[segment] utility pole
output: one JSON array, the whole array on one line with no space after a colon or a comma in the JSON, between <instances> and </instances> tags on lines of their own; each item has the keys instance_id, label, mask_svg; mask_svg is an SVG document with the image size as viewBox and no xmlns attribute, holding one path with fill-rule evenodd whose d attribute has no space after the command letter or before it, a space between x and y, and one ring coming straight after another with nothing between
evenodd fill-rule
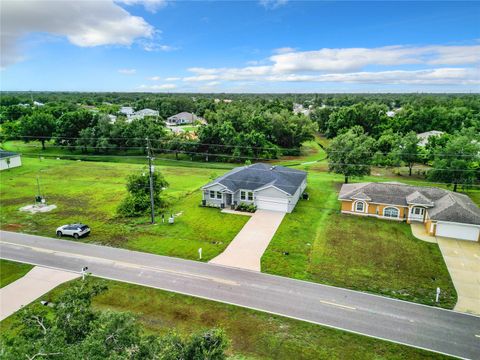
<instances>
[{"instance_id":1,"label":"utility pole","mask_svg":"<svg viewBox=\"0 0 480 360\"><path fill-rule=\"evenodd\" d=\"M150 141L147 137L146 142L147 140L147 154L149 169L149 182L150 192L151 212L151 223L154 224L155 222L154 203L154 199L153 178L153 168L152 161L153 159L151 149Z\"/></svg>"}]
</instances>

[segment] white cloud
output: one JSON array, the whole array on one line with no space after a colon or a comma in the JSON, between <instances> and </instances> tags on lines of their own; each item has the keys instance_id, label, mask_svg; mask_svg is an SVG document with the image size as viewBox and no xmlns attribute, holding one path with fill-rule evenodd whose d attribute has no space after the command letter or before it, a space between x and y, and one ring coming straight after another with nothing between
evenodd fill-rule
<instances>
[{"instance_id":1,"label":"white cloud","mask_svg":"<svg viewBox=\"0 0 480 360\"><path fill-rule=\"evenodd\" d=\"M283 48L278 48L273 50L273 53L280 54L282 54L294 52L296 51L296 49L291 47L281 47Z\"/></svg>"},{"instance_id":2,"label":"white cloud","mask_svg":"<svg viewBox=\"0 0 480 360\"><path fill-rule=\"evenodd\" d=\"M132 75L136 73L136 69L131 69L125 68L123 69L119 69L118 72L125 75Z\"/></svg>"},{"instance_id":3,"label":"white cloud","mask_svg":"<svg viewBox=\"0 0 480 360\"><path fill-rule=\"evenodd\" d=\"M167 5L167 1L165 0L114 0L118 3L122 3L128 6L137 5L142 5L148 11L152 13L156 13L160 8L162 8Z\"/></svg>"},{"instance_id":4,"label":"white cloud","mask_svg":"<svg viewBox=\"0 0 480 360\"><path fill-rule=\"evenodd\" d=\"M161 80L161 77L157 76L154 76L147 78L152 81L157 81Z\"/></svg>"},{"instance_id":5,"label":"white cloud","mask_svg":"<svg viewBox=\"0 0 480 360\"><path fill-rule=\"evenodd\" d=\"M164 80L170 82L173 81L178 81L182 79L179 77L169 77Z\"/></svg>"},{"instance_id":6,"label":"white cloud","mask_svg":"<svg viewBox=\"0 0 480 360\"><path fill-rule=\"evenodd\" d=\"M142 48L146 51L151 52L155 52L159 51L168 52L173 51L178 49L178 48L168 45L157 43L153 41L142 41L141 44Z\"/></svg>"},{"instance_id":7,"label":"white cloud","mask_svg":"<svg viewBox=\"0 0 480 360\"><path fill-rule=\"evenodd\" d=\"M137 38L150 38L154 33L154 28L141 17L133 16L111 0L93 1L62 1L32 0L30 1L2 1L2 19L1 44L1 66L5 67L19 61L24 58L20 51L18 43L21 38L31 33L49 33L54 35L66 37L70 43L82 47L90 47L104 45L131 45Z\"/></svg>"},{"instance_id":8,"label":"white cloud","mask_svg":"<svg viewBox=\"0 0 480 360\"><path fill-rule=\"evenodd\" d=\"M287 4L288 2L288 0L259 0L259 4L265 8L266 9L275 9L282 6Z\"/></svg>"},{"instance_id":9,"label":"white cloud","mask_svg":"<svg viewBox=\"0 0 480 360\"><path fill-rule=\"evenodd\" d=\"M284 53L273 55L269 58L269 64L258 66L249 66L237 68L202 68L194 67L187 70L194 74L182 79L189 82L235 81L324 82L412 84L477 84L480 80L480 70L473 68L480 63L480 45L448 46L435 45L419 47L405 46L392 46L376 48L366 48L322 49L314 51L305 51L301 52L290 49ZM371 67L379 68L372 72ZM452 66L463 65L457 68ZM417 68L410 69L413 65Z\"/></svg>"},{"instance_id":10,"label":"white cloud","mask_svg":"<svg viewBox=\"0 0 480 360\"><path fill-rule=\"evenodd\" d=\"M155 85L140 85L139 88L140 89L147 91L169 90L172 90L177 88L177 86L176 84L166 83L165 84Z\"/></svg>"}]
</instances>

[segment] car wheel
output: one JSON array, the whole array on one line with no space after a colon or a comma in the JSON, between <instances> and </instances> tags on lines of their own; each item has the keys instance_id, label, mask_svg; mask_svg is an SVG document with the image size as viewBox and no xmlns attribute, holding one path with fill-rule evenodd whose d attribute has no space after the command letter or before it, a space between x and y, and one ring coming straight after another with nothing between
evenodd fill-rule
<instances>
[{"instance_id":1,"label":"car wheel","mask_svg":"<svg viewBox=\"0 0 480 360\"><path fill-rule=\"evenodd\" d=\"M56 235L57 233L57 237L62 237L62 235L63 235L61 231L57 231Z\"/></svg>"},{"instance_id":2,"label":"car wheel","mask_svg":"<svg viewBox=\"0 0 480 360\"><path fill-rule=\"evenodd\" d=\"M80 236L76 233L73 234L73 235L75 239L78 239L79 237Z\"/></svg>"}]
</instances>

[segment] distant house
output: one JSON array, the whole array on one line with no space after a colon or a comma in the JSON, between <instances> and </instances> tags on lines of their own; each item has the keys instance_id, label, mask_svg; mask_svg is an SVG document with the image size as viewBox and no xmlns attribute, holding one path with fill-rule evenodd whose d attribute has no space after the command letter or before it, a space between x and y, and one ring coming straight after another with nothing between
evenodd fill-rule
<instances>
[{"instance_id":1,"label":"distant house","mask_svg":"<svg viewBox=\"0 0 480 360\"><path fill-rule=\"evenodd\" d=\"M21 155L17 153L5 151L0 149L0 171L12 168L21 166L22 165L21 160Z\"/></svg>"},{"instance_id":2,"label":"distant house","mask_svg":"<svg viewBox=\"0 0 480 360\"><path fill-rule=\"evenodd\" d=\"M433 136L440 136L444 134L444 132L435 130L417 134L417 137L419 141L418 144L418 146L425 147L428 142L429 138Z\"/></svg>"},{"instance_id":3,"label":"distant house","mask_svg":"<svg viewBox=\"0 0 480 360\"><path fill-rule=\"evenodd\" d=\"M175 115L171 116L167 118L166 123L168 125L176 125L191 124L195 122L198 118L195 114L187 112L182 112Z\"/></svg>"},{"instance_id":4,"label":"distant house","mask_svg":"<svg viewBox=\"0 0 480 360\"><path fill-rule=\"evenodd\" d=\"M131 107L120 107L122 108L118 111L121 113L127 116L132 115L134 113L134 109Z\"/></svg>"},{"instance_id":5,"label":"distant house","mask_svg":"<svg viewBox=\"0 0 480 360\"><path fill-rule=\"evenodd\" d=\"M203 204L208 206L227 207L238 205L241 203L249 204L253 204L259 209L278 211L290 213L294 208L307 185L307 173L304 171L278 166L273 166L261 163L236 168L202 187Z\"/></svg>"},{"instance_id":6,"label":"distant house","mask_svg":"<svg viewBox=\"0 0 480 360\"><path fill-rule=\"evenodd\" d=\"M312 106L309 106L309 108L305 108L302 104L294 103L293 105L293 109L292 109L294 114L302 114L308 116L310 115Z\"/></svg>"},{"instance_id":7,"label":"distant house","mask_svg":"<svg viewBox=\"0 0 480 360\"><path fill-rule=\"evenodd\" d=\"M116 122L117 118L117 116L111 114L107 114L108 119L109 117L109 122L113 124L114 123Z\"/></svg>"},{"instance_id":8,"label":"distant house","mask_svg":"<svg viewBox=\"0 0 480 360\"><path fill-rule=\"evenodd\" d=\"M33 105L36 106L40 107L45 105L46 104L39 102L35 101L34 100Z\"/></svg>"},{"instance_id":9,"label":"distant house","mask_svg":"<svg viewBox=\"0 0 480 360\"><path fill-rule=\"evenodd\" d=\"M424 224L426 232L433 236L445 237L475 241L479 241L480 233L480 210L468 196L435 187L428 187L412 186L399 183L371 183L364 183L344 184L340 190L339 199L342 203L341 209L342 213L375 217L385 219L410 222L419 222Z\"/></svg>"},{"instance_id":10,"label":"distant house","mask_svg":"<svg viewBox=\"0 0 480 360\"><path fill-rule=\"evenodd\" d=\"M159 111L146 108L147 109L143 109L136 112L135 113L134 115L139 116L145 117L148 116L159 116Z\"/></svg>"}]
</instances>

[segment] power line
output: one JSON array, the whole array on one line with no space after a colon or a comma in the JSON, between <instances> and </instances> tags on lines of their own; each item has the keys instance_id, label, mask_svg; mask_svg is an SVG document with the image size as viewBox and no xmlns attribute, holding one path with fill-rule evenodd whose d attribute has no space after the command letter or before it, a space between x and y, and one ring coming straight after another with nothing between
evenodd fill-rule
<instances>
[{"instance_id":1,"label":"power line","mask_svg":"<svg viewBox=\"0 0 480 360\"><path fill-rule=\"evenodd\" d=\"M68 137L53 137L31 136L21 136L21 138L30 138L34 139L43 138L48 139L77 140L133 140L144 141L144 139L139 138L117 137L90 138ZM63 145L53 144L48 147L69 148L80 148L85 147L107 149L144 149L144 146L126 146L120 145L116 147L111 146L111 147L87 145L82 144L70 145ZM237 148L243 146L226 144L204 143L193 141L185 141L181 140L181 145L188 144L198 146L225 147L223 148ZM480 155L464 154L465 153L451 154L438 152L436 153L432 153L433 156L448 157L471 157L475 158ZM301 149L301 147L295 148L273 147L246 146L251 149L276 150L290 150L297 151ZM384 155L389 155L396 150L392 150L391 152L369 151L365 152L366 155L375 155L379 154ZM168 138L164 139L152 139L149 141L168 143L177 141L177 139ZM322 151L333 153L347 153L351 150L326 150L322 148ZM422 155L418 153L402 153L402 155ZM38 145L29 145L25 144L24 147L41 147Z\"/></svg>"}]
</instances>

